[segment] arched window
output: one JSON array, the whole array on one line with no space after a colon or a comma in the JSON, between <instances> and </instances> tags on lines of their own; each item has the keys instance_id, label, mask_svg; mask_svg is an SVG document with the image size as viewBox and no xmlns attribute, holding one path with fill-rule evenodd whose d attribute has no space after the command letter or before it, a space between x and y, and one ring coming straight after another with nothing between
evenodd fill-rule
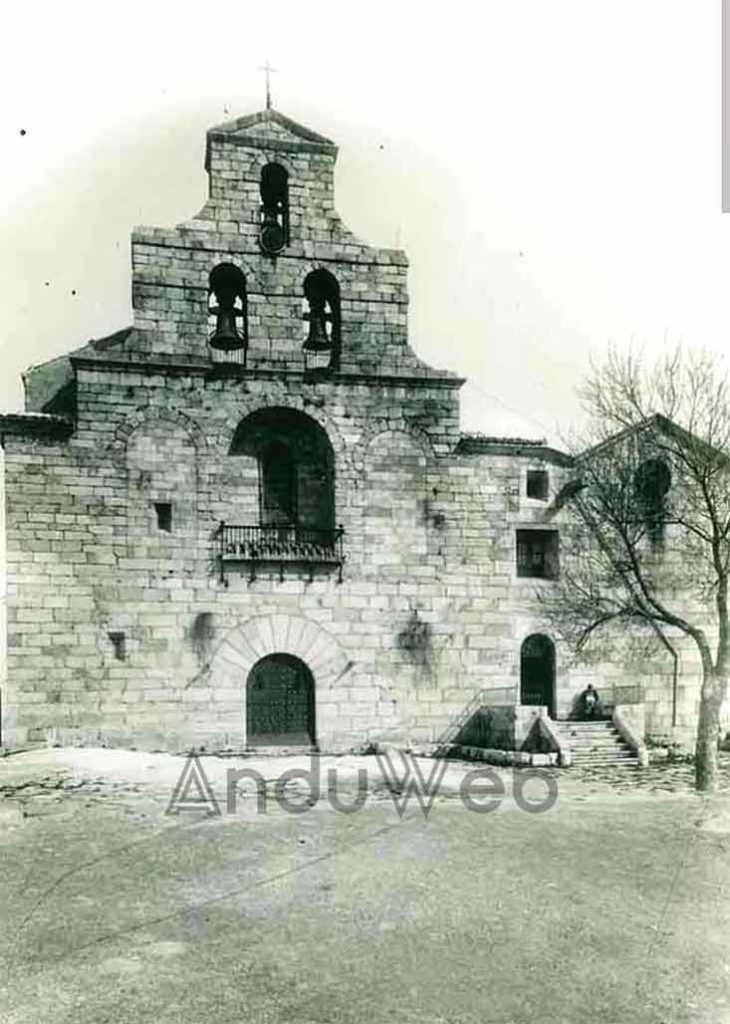
<instances>
[{"instance_id":1,"label":"arched window","mask_svg":"<svg viewBox=\"0 0 730 1024\"><path fill-rule=\"evenodd\" d=\"M259 469L259 491L260 527L289 526L305 530L334 531L335 510L334 491L334 454L327 434L317 422L298 410L273 407L254 412L242 421L236 431L229 454L256 458Z\"/></svg>"},{"instance_id":2,"label":"arched window","mask_svg":"<svg viewBox=\"0 0 730 1024\"><path fill-rule=\"evenodd\" d=\"M247 302L245 277L240 269L231 263L221 263L212 270L209 277L209 298L208 305L209 323L214 329L209 339L209 345L214 352L227 354L216 358L232 361L242 361L245 365L245 355L248 345Z\"/></svg>"},{"instance_id":3,"label":"arched window","mask_svg":"<svg viewBox=\"0 0 730 1024\"><path fill-rule=\"evenodd\" d=\"M289 212L288 189L288 172L282 165L272 162L264 166L261 171L260 190L262 203L260 213L260 230L259 235L261 248L268 254L276 254L289 244Z\"/></svg>"},{"instance_id":4,"label":"arched window","mask_svg":"<svg viewBox=\"0 0 730 1024\"><path fill-rule=\"evenodd\" d=\"M659 547L663 542L666 517L666 498L671 486L671 472L666 462L658 458L650 458L640 464L634 476L634 484L640 513L652 544Z\"/></svg>"},{"instance_id":5,"label":"arched window","mask_svg":"<svg viewBox=\"0 0 730 1024\"><path fill-rule=\"evenodd\" d=\"M338 282L335 277L325 269L320 268L307 275L304 282L304 292L306 303L303 319L309 324L303 347L309 365L322 366L332 370L338 370L340 366L341 338L340 293Z\"/></svg>"}]
</instances>

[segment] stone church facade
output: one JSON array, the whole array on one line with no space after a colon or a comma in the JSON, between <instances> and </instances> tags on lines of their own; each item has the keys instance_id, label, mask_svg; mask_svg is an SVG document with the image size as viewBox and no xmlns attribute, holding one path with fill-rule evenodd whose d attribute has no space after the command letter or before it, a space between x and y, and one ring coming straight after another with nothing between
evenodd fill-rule
<instances>
[{"instance_id":1,"label":"stone church facade","mask_svg":"<svg viewBox=\"0 0 730 1024\"><path fill-rule=\"evenodd\" d=\"M7 570L7 676L3 688L3 743L9 747L40 742L128 745L148 749L307 747L339 752L386 740L426 746L452 740L459 722L481 703L565 718L589 678L605 691L636 682L625 665L578 669L550 635L535 595L559 574L562 517L553 500L570 473L570 458L542 442L468 435L459 431L459 377L424 364L408 345L407 261L404 252L370 247L349 233L334 210L335 144L270 109L211 129L207 136L208 202L197 216L173 229L141 228L132 237L133 326L27 372L25 412L1 417L5 467ZM643 678L648 730L669 730L666 674ZM692 721L698 684L693 675L683 685L679 719Z\"/></svg>"}]
</instances>

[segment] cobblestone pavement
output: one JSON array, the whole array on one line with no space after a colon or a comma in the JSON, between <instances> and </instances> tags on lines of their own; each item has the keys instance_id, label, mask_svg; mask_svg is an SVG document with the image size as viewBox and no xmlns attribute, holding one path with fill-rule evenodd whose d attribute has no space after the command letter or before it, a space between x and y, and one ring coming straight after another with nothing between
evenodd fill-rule
<instances>
[{"instance_id":1,"label":"cobblestone pavement","mask_svg":"<svg viewBox=\"0 0 730 1024\"><path fill-rule=\"evenodd\" d=\"M653 792L690 792L694 790L694 765L690 758L654 764L642 769L621 767L571 768L567 774L583 783L597 787L609 786L614 790L622 791L645 790ZM721 752L718 791L723 792L730 792L730 752ZM557 778L565 777L562 770Z\"/></svg>"},{"instance_id":2,"label":"cobblestone pavement","mask_svg":"<svg viewBox=\"0 0 730 1024\"><path fill-rule=\"evenodd\" d=\"M0 801L7 799L24 814L37 815L75 793L85 806L101 803L120 806L128 816L144 815L149 808L143 807L145 798L169 799L184 763L183 758L139 752L70 748L63 750L42 750L0 759ZM515 769L459 760L449 760L440 782L438 800L456 797L463 777L473 771L491 767L504 781L509 792L513 772L539 775L557 780L561 794L629 794L633 793L682 794L694 792L694 765L690 759L660 762L643 769L632 767L590 767ZM208 756L201 759L211 780L216 782L220 798L224 796L226 767L248 768L260 771L272 793L278 777L293 768L301 769L312 764L307 757L259 758L222 758ZM336 771L338 784L347 790L356 785L357 771L365 769L369 778L369 792L372 799L390 799L375 757L347 756L320 758L323 782L330 768ZM730 793L730 752L721 752L718 793ZM419 759L422 771L427 778L435 765L431 759ZM256 788L252 784L247 787L253 797Z\"/></svg>"}]
</instances>

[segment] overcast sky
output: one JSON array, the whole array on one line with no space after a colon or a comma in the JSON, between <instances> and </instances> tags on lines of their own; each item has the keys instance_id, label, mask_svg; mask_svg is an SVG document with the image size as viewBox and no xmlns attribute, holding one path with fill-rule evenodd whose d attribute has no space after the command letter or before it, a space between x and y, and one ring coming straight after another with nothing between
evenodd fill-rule
<instances>
[{"instance_id":1,"label":"overcast sky","mask_svg":"<svg viewBox=\"0 0 730 1024\"><path fill-rule=\"evenodd\" d=\"M262 64L267 57L279 71L272 76L274 107L338 143L337 206L348 227L371 244L405 247L410 259L411 343L421 357L471 378L462 395L465 429L557 439L560 428L578 415L573 387L608 344L643 343L650 355L675 342L723 353L730 337L730 217L720 207L720 0L482 0L478 2L252 3L246 0L191 4L128 0L124 3L16 3L3 14L5 45L0 76L3 97L0 211L5 243L0 263L1 408L22 408L21 370L130 323L129 233L135 224L170 226L195 214L205 201L204 142L206 127L264 107Z\"/></svg>"}]
</instances>

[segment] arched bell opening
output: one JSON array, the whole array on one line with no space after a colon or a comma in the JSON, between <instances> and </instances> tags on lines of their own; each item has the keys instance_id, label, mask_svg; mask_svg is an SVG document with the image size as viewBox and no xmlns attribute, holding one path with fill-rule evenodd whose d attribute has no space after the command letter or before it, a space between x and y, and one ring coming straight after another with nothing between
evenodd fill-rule
<instances>
[{"instance_id":1,"label":"arched bell opening","mask_svg":"<svg viewBox=\"0 0 730 1024\"><path fill-rule=\"evenodd\" d=\"M220 263L210 272L209 279L208 310L209 323L213 330L208 342L214 358L218 361L236 362L245 364L248 345L247 299L245 276L239 268L230 263Z\"/></svg>"},{"instance_id":2,"label":"arched bell opening","mask_svg":"<svg viewBox=\"0 0 730 1024\"><path fill-rule=\"evenodd\" d=\"M291 654L275 653L262 658L251 668L246 685L246 747L316 747L315 688L312 673L303 661Z\"/></svg>"},{"instance_id":3,"label":"arched bell opening","mask_svg":"<svg viewBox=\"0 0 730 1024\"><path fill-rule=\"evenodd\" d=\"M261 198L259 239L262 250L267 254L275 255L289 244L289 219L288 172L282 165L272 162L264 166L261 171L260 190Z\"/></svg>"},{"instance_id":4,"label":"arched bell opening","mask_svg":"<svg viewBox=\"0 0 730 1024\"><path fill-rule=\"evenodd\" d=\"M551 639L543 634L532 634L524 640L521 647L520 664L520 704L528 706L547 706L550 717L554 718L556 713L555 690L555 648Z\"/></svg>"},{"instance_id":5,"label":"arched bell opening","mask_svg":"<svg viewBox=\"0 0 730 1024\"><path fill-rule=\"evenodd\" d=\"M339 285L335 277L327 270L320 268L307 275L303 285L305 304L303 316L306 326L303 348L306 368L336 370L340 369L341 341L341 310Z\"/></svg>"}]
</instances>

